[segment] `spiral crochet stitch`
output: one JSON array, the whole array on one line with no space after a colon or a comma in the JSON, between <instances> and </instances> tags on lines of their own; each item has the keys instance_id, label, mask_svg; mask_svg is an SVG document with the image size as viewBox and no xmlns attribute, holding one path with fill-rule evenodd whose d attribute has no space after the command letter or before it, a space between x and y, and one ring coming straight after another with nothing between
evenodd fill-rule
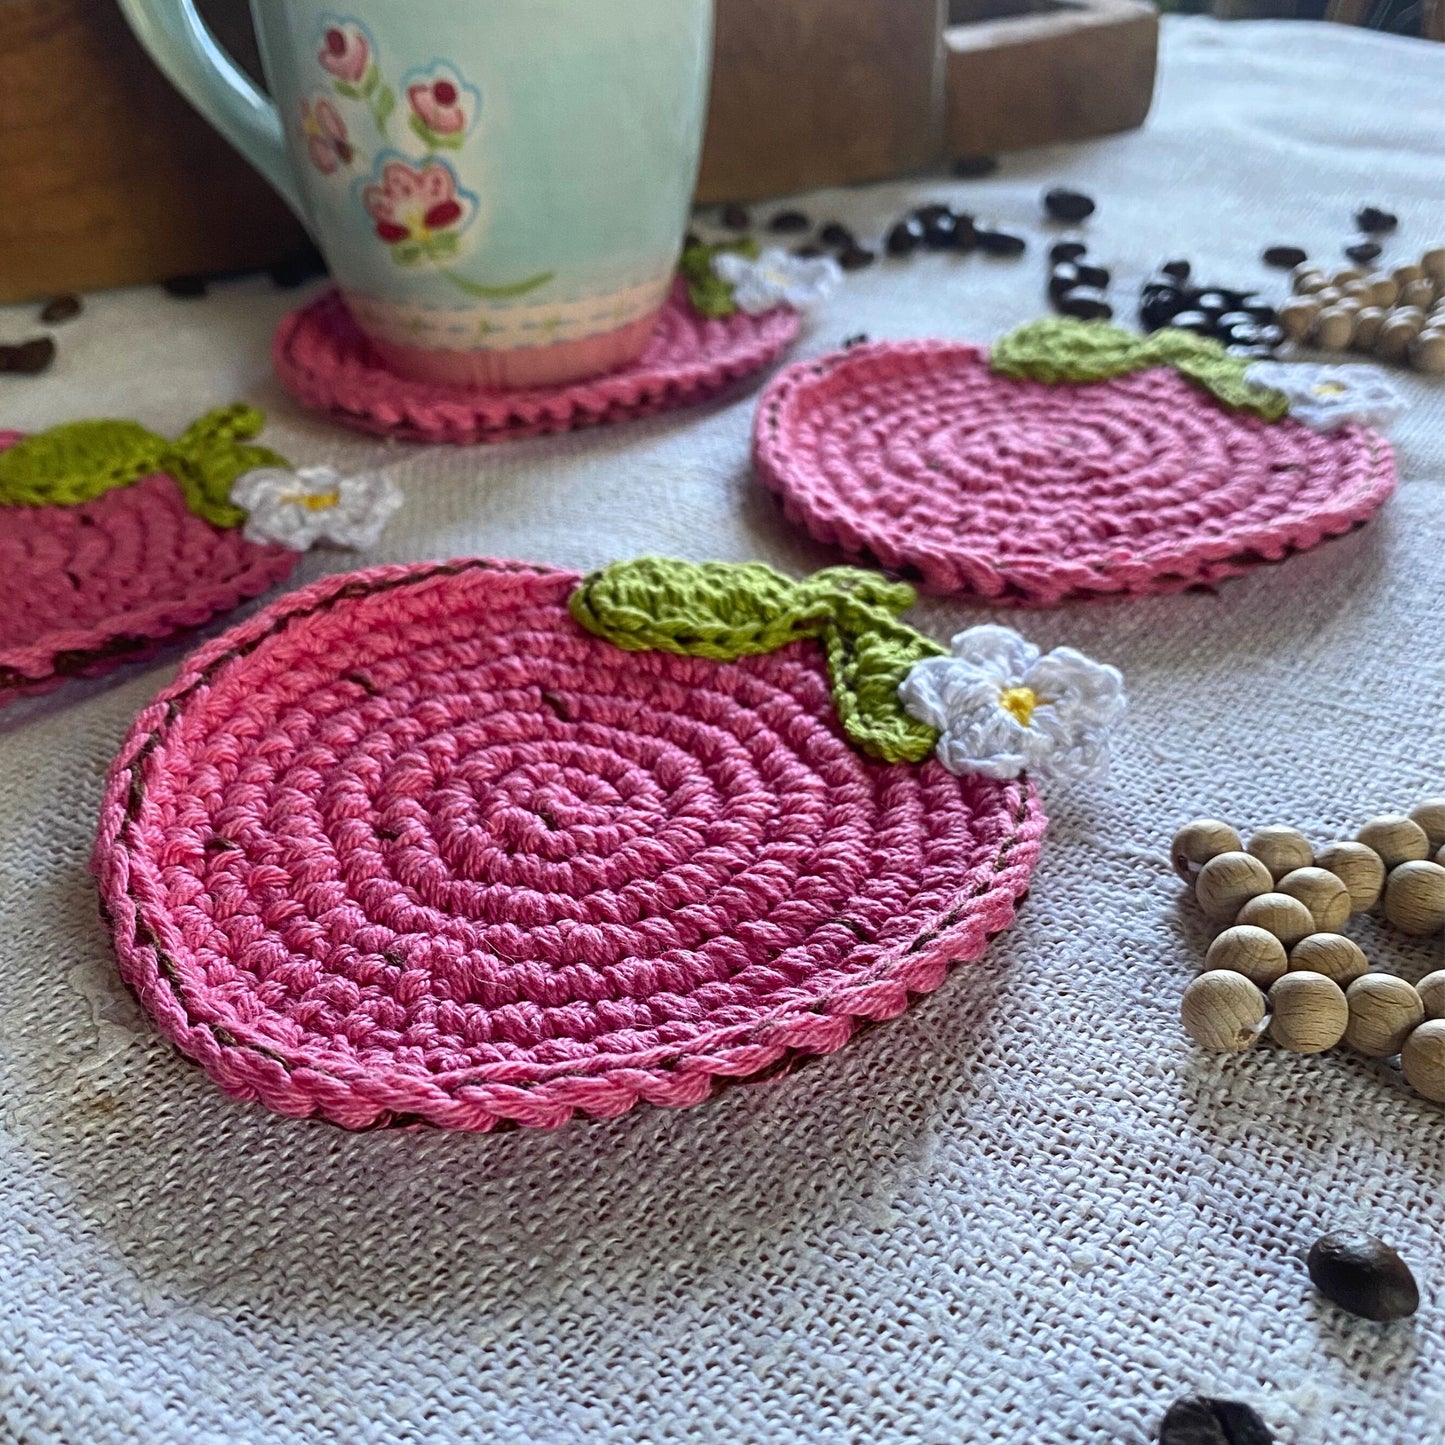
<instances>
[{"instance_id":1,"label":"spiral crochet stitch","mask_svg":"<svg viewBox=\"0 0 1445 1445\"><path fill-rule=\"evenodd\" d=\"M697 403L767 365L798 336L799 314L785 307L756 318L739 313L720 319L704 319L688 302L685 283L679 282L659 319L651 342L639 361L609 375L565 386L493 391L419 382L398 377L381 365L336 292L330 292L284 319L274 340L273 365L284 386L302 404L356 430L408 440L462 444L501 441L615 423Z\"/></svg>"},{"instance_id":2,"label":"spiral crochet stitch","mask_svg":"<svg viewBox=\"0 0 1445 1445\"><path fill-rule=\"evenodd\" d=\"M935 762L907 768L867 760L841 735L819 646L806 639L728 663L662 651L628 652L582 629L567 611L577 576L508 562L473 560L377 569L298 590L193 655L178 678L139 716L109 775L93 864L124 975L162 1030L232 1095L354 1128L422 1123L460 1129L559 1125L577 1112L610 1117L639 1103L694 1105L723 1081L754 1078L844 1045L858 1021L892 1018L1009 924L1036 860L1045 817L1029 783L955 778Z\"/></svg>"},{"instance_id":3,"label":"spiral crochet stitch","mask_svg":"<svg viewBox=\"0 0 1445 1445\"><path fill-rule=\"evenodd\" d=\"M998 374L982 349L958 343L926 341L863 346L784 369L763 391L754 427L754 459L759 481L782 496L786 514L817 538L938 592L965 594L1000 604L1049 606L1071 597L1154 594L1214 583L1316 544L1366 521L1394 491L1392 449L1378 433L1352 425L1321 435L1288 418L1277 422L1224 406L1173 366L1128 371L1106 380L1046 382Z\"/></svg>"}]
</instances>

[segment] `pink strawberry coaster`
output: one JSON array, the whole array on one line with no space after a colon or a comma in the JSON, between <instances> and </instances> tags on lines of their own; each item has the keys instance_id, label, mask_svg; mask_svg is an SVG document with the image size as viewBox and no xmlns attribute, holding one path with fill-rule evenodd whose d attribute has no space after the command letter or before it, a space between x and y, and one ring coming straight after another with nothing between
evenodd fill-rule
<instances>
[{"instance_id":1,"label":"pink strawberry coaster","mask_svg":"<svg viewBox=\"0 0 1445 1445\"><path fill-rule=\"evenodd\" d=\"M807 640L728 663L664 652L625 651L575 622L567 604L578 576L513 562L472 560L381 568L327 579L285 597L196 653L136 722L109 773L93 864L123 974L162 1031L232 1096L357 1129L422 1123L461 1130L560 1125L577 1113L613 1117L638 1104L697 1105L725 1082L775 1077L799 1058L837 1051L863 1022L894 1018L1009 925L1036 862L1045 818L1031 782L954 776L933 758L921 765L876 763L851 745L836 714L823 647Z\"/></svg>"},{"instance_id":2,"label":"pink strawberry coaster","mask_svg":"<svg viewBox=\"0 0 1445 1445\"><path fill-rule=\"evenodd\" d=\"M1048 606L1067 598L1166 593L1240 574L1347 531L1372 516L1394 490L1394 464L1388 441L1355 424L1322 435L1289 418L1273 422L1223 405L1171 367L1153 367L1109 380L1049 384L995 374L984 349L939 340L872 345L793 365L774 378L759 400L753 454L760 482L781 495L787 516L823 542L874 561L929 590L1024 606Z\"/></svg>"},{"instance_id":3,"label":"pink strawberry coaster","mask_svg":"<svg viewBox=\"0 0 1445 1445\"><path fill-rule=\"evenodd\" d=\"M615 423L698 403L767 365L797 337L800 315L786 306L755 318L741 312L721 320L702 318L688 302L685 287L679 282L657 324L652 342L637 363L597 379L552 388L482 391L399 378L380 363L335 290L284 318L274 342L273 362L281 382L298 401L350 428L406 440L462 444L499 441Z\"/></svg>"}]
</instances>

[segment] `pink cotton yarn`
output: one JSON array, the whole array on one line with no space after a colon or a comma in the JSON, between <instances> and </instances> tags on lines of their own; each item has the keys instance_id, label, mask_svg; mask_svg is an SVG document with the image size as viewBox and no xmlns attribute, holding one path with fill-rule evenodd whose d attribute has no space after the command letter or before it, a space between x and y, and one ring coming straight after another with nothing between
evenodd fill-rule
<instances>
[{"instance_id":1,"label":"pink cotton yarn","mask_svg":"<svg viewBox=\"0 0 1445 1445\"><path fill-rule=\"evenodd\" d=\"M603 377L553 388L476 390L404 379L387 370L376 357L335 291L284 318L274 342L273 363L281 382L298 401L344 425L370 433L417 441L464 444L499 441L615 423L697 403L770 363L799 334L800 316L786 306L755 318L742 313L717 321L697 315L679 284L659 319L652 343L636 363Z\"/></svg>"},{"instance_id":2,"label":"pink cotton yarn","mask_svg":"<svg viewBox=\"0 0 1445 1445\"><path fill-rule=\"evenodd\" d=\"M1048 606L1070 597L1156 594L1219 581L1342 533L1371 517L1395 489L1391 447L1378 433L1352 425L1321 435L1290 419L1273 423L1225 407L1171 369L1152 369L1109 381L1049 385L994 375L983 349L947 341L875 344L791 366L774 378L760 399L754 433L754 460L761 483L782 495L786 515L818 539L878 563L934 592L965 594L1001 604Z\"/></svg>"},{"instance_id":3,"label":"pink cotton yarn","mask_svg":"<svg viewBox=\"0 0 1445 1445\"><path fill-rule=\"evenodd\" d=\"M474 560L389 567L328 579L289 595L198 652L135 723L108 778L93 866L124 976L164 1032L230 1093L292 1115L319 1115L350 1128L422 1123L465 1130L560 1125L577 1112L612 1117L639 1103L698 1104L723 1081L753 1079L842 1046L860 1021L894 1017L1009 924L1035 864L1045 820L1031 784L955 778L934 761L920 767L874 764L848 745L835 718L822 651L811 641L734 663L620 650L579 628L565 607L576 576L515 563Z\"/></svg>"},{"instance_id":4,"label":"pink cotton yarn","mask_svg":"<svg viewBox=\"0 0 1445 1445\"><path fill-rule=\"evenodd\" d=\"M168 476L158 473L75 506L0 506L0 572L11 599L0 611L0 708L19 697L52 689L70 676L95 674L147 653L170 636L199 626L288 577L299 557L288 549L246 543L239 529L219 529L191 513L177 484ZM22 439L18 432L0 432L0 451Z\"/></svg>"}]
</instances>

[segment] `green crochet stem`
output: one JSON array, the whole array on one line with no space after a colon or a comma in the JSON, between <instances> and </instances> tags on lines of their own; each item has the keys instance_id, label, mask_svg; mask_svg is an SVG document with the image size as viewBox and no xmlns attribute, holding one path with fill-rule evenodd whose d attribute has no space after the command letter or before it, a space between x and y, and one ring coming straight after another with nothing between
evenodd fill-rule
<instances>
[{"instance_id":1,"label":"green crochet stem","mask_svg":"<svg viewBox=\"0 0 1445 1445\"><path fill-rule=\"evenodd\" d=\"M759 245L752 237L712 245L699 244L687 247L682 254L679 269L687 284L688 296L693 307L700 315L713 319L724 319L737 313L737 308L731 287L713 271L713 259L721 253L732 251L754 260L759 254Z\"/></svg>"},{"instance_id":2,"label":"green crochet stem","mask_svg":"<svg viewBox=\"0 0 1445 1445\"><path fill-rule=\"evenodd\" d=\"M267 448L247 444L264 426L264 415L249 405L237 404L206 413L173 443L130 420L86 420L65 424L29 436L0 454L0 505L74 506L158 472L170 475L180 487L190 511L219 528L241 526L246 513L228 502L231 485L241 474L260 467L287 466L285 459Z\"/></svg>"},{"instance_id":3,"label":"green crochet stem","mask_svg":"<svg viewBox=\"0 0 1445 1445\"><path fill-rule=\"evenodd\" d=\"M724 661L772 652L802 638L819 640L826 654L835 705L847 736L865 754L890 763L920 762L933 753L938 731L908 716L897 693L907 672L922 658L945 654L945 649L897 619L916 599L914 588L853 567L827 568L798 583L762 564L696 563L653 557L611 565L585 579L568 600L573 618L588 631L630 651L657 650Z\"/></svg>"},{"instance_id":4,"label":"green crochet stem","mask_svg":"<svg viewBox=\"0 0 1445 1445\"><path fill-rule=\"evenodd\" d=\"M1289 402L1282 392L1246 383L1247 359L1228 355L1219 342L1169 327L1142 337L1109 324L1064 318L1048 318L1026 324L998 340L991 349L990 364L993 372L1015 379L1030 379L1046 383L1089 382L1118 377L1152 367L1171 367L1231 409L1251 411L1269 422L1286 416Z\"/></svg>"}]
</instances>

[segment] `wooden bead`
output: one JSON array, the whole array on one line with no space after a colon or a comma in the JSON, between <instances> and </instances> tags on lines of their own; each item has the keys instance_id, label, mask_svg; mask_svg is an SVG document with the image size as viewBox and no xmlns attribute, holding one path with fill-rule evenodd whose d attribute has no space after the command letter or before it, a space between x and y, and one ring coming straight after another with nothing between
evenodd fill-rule
<instances>
[{"instance_id":1,"label":"wooden bead","mask_svg":"<svg viewBox=\"0 0 1445 1445\"><path fill-rule=\"evenodd\" d=\"M1425 832L1430 849L1435 850L1445 846L1445 796L1423 800L1411 810L1409 817Z\"/></svg>"},{"instance_id":2,"label":"wooden bead","mask_svg":"<svg viewBox=\"0 0 1445 1445\"><path fill-rule=\"evenodd\" d=\"M1387 310L1372 304L1365 307L1357 314L1355 328L1351 343L1352 348L1359 351L1369 351L1374 348L1387 315Z\"/></svg>"},{"instance_id":3,"label":"wooden bead","mask_svg":"<svg viewBox=\"0 0 1445 1445\"><path fill-rule=\"evenodd\" d=\"M1350 983L1346 996L1349 1012L1349 1021L1344 1038L1347 1045L1370 1057L1387 1058L1399 1053L1406 1038L1424 1018L1423 1004L1415 988L1403 979L1387 974L1367 974Z\"/></svg>"},{"instance_id":4,"label":"wooden bead","mask_svg":"<svg viewBox=\"0 0 1445 1445\"><path fill-rule=\"evenodd\" d=\"M1316 320L1310 342L1316 347L1323 350L1341 350L1349 345L1354 331L1354 314L1342 301L1325 306Z\"/></svg>"},{"instance_id":5,"label":"wooden bead","mask_svg":"<svg viewBox=\"0 0 1445 1445\"><path fill-rule=\"evenodd\" d=\"M1420 265L1425 274L1429 275L1440 282L1445 283L1445 246L1439 246L1426 249L1421 258Z\"/></svg>"},{"instance_id":6,"label":"wooden bead","mask_svg":"<svg viewBox=\"0 0 1445 1445\"><path fill-rule=\"evenodd\" d=\"M1430 861L1408 861L1391 870L1385 889L1384 913L1388 921L1403 932L1416 937L1426 937L1445 928L1445 867Z\"/></svg>"},{"instance_id":7,"label":"wooden bead","mask_svg":"<svg viewBox=\"0 0 1445 1445\"><path fill-rule=\"evenodd\" d=\"M1392 270L1391 275L1399 284L1402 288L1411 282L1423 278L1425 273L1421 265L1414 263L1408 263L1397 266Z\"/></svg>"},{"instance_id":8,"label":"wooden bead","mask_svg":"<svg viewBox=\"0 0 1445 1445\"><path fill-rule=\"evenodd\" d=\"M1269 1002L1272 1013L1269 1031L1272 1038L1283 1047L1293 1052L1308 1054L1321 1052L1335 1046L1344 1035L1349 1019L1349 1011L1344 992L1331 980L1316 973L1291 971L1276 982L1269 992Z\"/></svg>"},{"instance_id":9,"label":"wooden bead","mask_svg":"<svg viewBox=\"0 0 1445 1445\"><path fill-rule=\"evenodd\" d=\"M1323 308L1334 304L1343 298L1343 292L1332 284L1328 284L1323 288L1313 293L1313 299Z\"/></svg>"},{"instance_id":10,"label":"wooden bead","mask_svg":"<svg viewBox=\"0 0 1445 1445\"><path fill-rule=\"evenodd\" d=\"M1374 850L1380 857L1387 871L1392 870L1402 862L1426 859L1430 852L1429 841L1422 827L1411 819L1402 815L1382 815L1371 820L1357 833L1357 840Z\"/></svg>"},{"instance_id":11,"label":"wooden bead","mask_svg":"<svg viewBox=\"0 0 1445 1445\"><path fill-rule=\"evenodd\" d=\"M1288 949L1307 936L1317 932L1313 917L1308 907L1296 898L1277 892L1270 892L1248 900L1241 908L1235 923L1261 929L1273 935Z\"/></svg>"},{"instance_id":12,"label":"wooden bead","mask_svg":"<svg viewBox=\"0 0 1445 1445\"><path fill-rule=\"evenodd\" d=\"M1350 894L1341 880L1332 873L1317 867L1307 867L1292 871L1277 883L1277 891L1299 900L1310 912L1317 932L1331 933L1338 932L1347 922L1351 911Z\"/></svg>"},{"instance_id":13,"label":"wooden bead","mask_svg":"<svg viewBox=\"0 0 1445 1445\"><path fill-rule=\"evenodd\" d=\"M1436 856L1435 861L1445 867L1445 846L1442 846Z\"/></svg>"},{"instance_id":14,"label":"wooden bead","mask_svg":"<svg viewBox=\"0 0 1445 1445\"><path fill-rule=\"evenodd\" d=\"M1196 896L1203 911L1208 917L1233 920L1248 899L1270 891L1274 884L1268 869L1257 859L1243 851L1231 851L1217 855L1204 864L1196 881Z\"/></svg>"},{"instance_id":15,"label":"wooden bead","mask_svg":"<svg viewBox=\"0 0 1445 1445\"><path fill-rule=\"evenodd\" d=\"M1297 868L1310 866L1314 860L1312 847L1306 837L1298 830L1288 826L1272 825L1257 830L1250 839L1246 850L1266 865L1275 881Z\"/></svg>"},{"instance_id":16,"label":"wooden bead","mask_svg":"<svg viewBox=\"0 0 1445 1445\"><path fill-rule=\"evenodd\" d=\"M1411 366L1416 370L1428 375L1445 375L1445 326L1432 326L1422 330L1410 343L1408 353Z\"/></svg>"},{"instance_id":17,"label":"wooden bead","mask_svg":"<svg viewBox=\"0 0 1445 1445\"><path fill-rule=\"evenodd\" d=\"M1373 305L1386 311L1395 305L1399 294L1399 285L1391 276L1376 273L1371 279Z\"/></svg>"},{"instance_id":18,"label":"wooden bead","mask_svg":"<svg viewBox=\"0 0 1445 1445\"><path fill-rule=\"evenodd\" d=\"M1432 1020L1420 1024L1408 1037L1401 1050L1401 1061L1405 1077L1415 1091L1436 1102L1445 1102L1445 1020Z\"/></svg>"},{"instance_id":19,"label":"wooden bead","mask_svg":"<svg viewBox=\"0 0 1445 1445\"><path fill-rule=\"evenodd\" d=\"M1175 835L1171 845L1171 862L1177 874L1187 881L1192 881L1204 864L1220 854L1240 851L1243 845L1238 832L1227 823L1214 819L1196 819L1182 827Z\"/></svg>"},{"instance_id":20,"label":"wooden bead","mask_svg":"<svg viewBox=\"0 0 1445 1445\"><path fill-rule=\"evenodd\" d=\"M1392 313L1381 326L1374 349L1377 356L1386 361L1402 361L1406 358L1411 344L1420 330L1420 326L1408 318Z\"/></svg>"},{"instance_id":21,"label":"wooden bead","mask_svg":"<svg viewBox=\"0 0 1445 1445\"><path fill-rule=\"evenodd\" d=\"M1340 934L1318 933L1303 939L1290 951L1289 970L1318 973L1332 980L1342 988L1346 988L1369 971L1368 959L1353 940Z\"/></svg>"},{"instance_id":22,"label":"wooden bead","mask_svg":"<svg viewBox=\"0 0 1445 1445\"><path fill-rule=\"evenodd\" d=\"M1241 975L1261 989L1267 989L1288 970L1288 958L1284 944L1272 933L1256 926L1238 925L1219 934L1209 948L1205 962L1206 970L1227 970Z\"/></svg>"},{"instance_id":23,"label":"wooden bead","mask_svg":"<svg viewBox=\"0 0 1445 1445\"><path fill-rule=\"evenodd\" d=\"M1282 304L1277 314L1277 321L1287 338L1293 341L1302 341L1309 335L1322 308L1314 298L1309 296L1297 296Z\"/></svg>"},{"instance_id":24,"label":"wooden bead","mask_svg":"<svg viewBox=\"0 0 1445 1445\"><path fill-rule=\"evenodd\" d=\"M1333 274L1331 281L1333 285L1342 288L1355 281L1362 279L1366 274L1363 270L1357 267L1352 266L1342 268Z\"/></svg>"},{"instance_id":25,"label":"wooden bead","mask_svg":"<svg viewBox=\"0 0 1445 1445\"><path fill-rule=\"evenodd\" d=\"M1293 272L1293 288L1296 295L1308 295L1323 289L1329 284L1326 275L1316 267L1308 263L1303 263Z\"/></svg>"},{"instance_id":26,"label":"wooden bead","mask_svg":"<svg viewBox=\"0 0 1445 1445\"><path fill-rule=\"evenodd\" d=\"M1371 848L1359 842L1343 841L1328 844L1317 853L1315 864L1340 878L1350 895L1352 911L1365 911L1375 906L1383 890L1386 877L1386 869L1378 854Z\"/></svg>"},{"instance_id":27,"label":"wooden bead","mask_svg":"<svg viewBox=\"0 0 1445 1445\"><path fill-rule=\"evenodd\" d=\"M1420 307L1424 311L1433 306L1435 299L1435 288L1432 281L1423 277L1404 284L1401 289L1399 300L1401 305Z\"/></svg>"},{"instance_id":28,"label":"wooden bead","mask_svg":"<svg viewBox=\"0 0 1445 1445\"><path fill-rule=\"evenodd\" d=\"M1445 969L1430 973L1416 985L1427 1019L1445 1019Z\"/></svg>"},{"instance_id":29,"label":"wooden bead","mask_svg":"<svg viewBox=\"0 0 1445 1445\"><path fill-rule=\"evenodd\" d=\"M1247 977L1228 970L1216 970L1200 974L1185 990L1181 1004L1181 1020L1186 1033L1202 1047L1218 1052L1239 1052L1252 1046L1259 1039L1266 1008L1264 995Z\"/></svg>"}]
</instances>

